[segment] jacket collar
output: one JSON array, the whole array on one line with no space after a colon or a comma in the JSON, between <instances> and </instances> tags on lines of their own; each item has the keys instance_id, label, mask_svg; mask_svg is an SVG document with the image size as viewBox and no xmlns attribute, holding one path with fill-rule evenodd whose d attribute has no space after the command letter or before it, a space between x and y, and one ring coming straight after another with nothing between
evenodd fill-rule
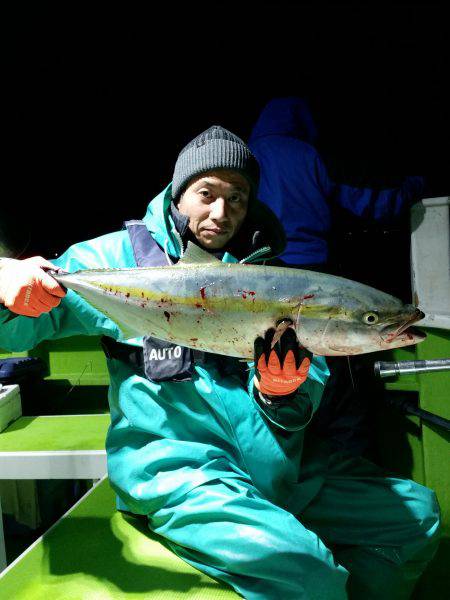
<instances>
[{"instance_id":1,"label":"jacket collar","mask_svg":"<svg viewBox=\"0 0 450 600\"><path fill-rule=\"evenodd\" d=\"M241 229L226 249L223 259L226 262L235 262L244 258L266 245L272 247L271 257L276 256L283 251L285 244L284 232L277 218L271 210L264 204L255 199L251 203L247 216ZM188 240L189 233L187 217L181 214L172 202L171 183L164 190L149 203L146 214L143 220L147 227L158 244L174 257L178 257L182 254L181 244L185 245Z\"/></svg>"}]
</instances>

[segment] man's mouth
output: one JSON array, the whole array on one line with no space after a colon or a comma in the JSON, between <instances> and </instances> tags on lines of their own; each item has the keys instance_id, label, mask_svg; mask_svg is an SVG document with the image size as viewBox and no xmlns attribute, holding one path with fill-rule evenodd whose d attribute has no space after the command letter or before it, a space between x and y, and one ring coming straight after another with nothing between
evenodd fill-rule
<instances>
[{"instance_id":1,"label":"man's mouth","mask_svg":"<svg viewBox=\"0 0 450 600\"><path fill-rule=\"evenodd\" d=\"M219 228L205 228L203 231L210 234L217 235L223 235L227 233L228 231L227 229Z\"/></svg>"}]
</instances>

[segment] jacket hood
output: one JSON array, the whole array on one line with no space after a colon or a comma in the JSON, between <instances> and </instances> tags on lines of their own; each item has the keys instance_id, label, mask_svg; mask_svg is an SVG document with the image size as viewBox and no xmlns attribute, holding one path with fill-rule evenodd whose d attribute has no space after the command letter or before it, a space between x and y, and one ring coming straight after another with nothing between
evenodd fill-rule
<instances>
[{"instance_id":1,"label":"jacket hood","mask_svg":"<svg viewBox=\"0 0 450 600\"><path fill-rule=\"evenodd\" d=\"M228 256L222 260L233 263L233 258L239 260L260 249L264 246L271 246L270 257L275 257L282 253L286 245L286 240L283 228L275 215L269 207L253 198L250 203L248 213L243 225L238 233L226 249ZM179 257L181 253L180 242L180 236L176 228L170 209L172 198L172 184L169 184L164 190L149 203L144 220L147 227L158 244L167 250L168 254L174 257Z\"/></svg>"},{"instance_id":2,"label":"jacket hood","mask_svg":"<svg viewBox=\"0 0 450 600\"><path fill-rule=\"evenodd\" d=\"M271 100L263 109L252 131L250 138L250 143L257 138L269 135L284 135L297 138L311 145L315 144L318 136L318 132L308 105L305 99L297 97L284 97Z\"/></svg>"}]
</instances>

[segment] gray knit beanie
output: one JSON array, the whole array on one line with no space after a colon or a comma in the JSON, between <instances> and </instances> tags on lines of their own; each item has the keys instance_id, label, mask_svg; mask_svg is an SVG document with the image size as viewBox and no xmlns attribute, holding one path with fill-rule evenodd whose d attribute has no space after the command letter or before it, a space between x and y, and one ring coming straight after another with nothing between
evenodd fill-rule
<instances>
[{"instance_id":1,"label":"gray knit beanie","mask_svg":"<svg viewBox=\"0 0 450 600\"><path fill-rule=\"evenodd\" d=\"M172 184L172 199L177 199L184 190L189 181L196 175L216 169L227 169L240 172L249 181L251 188L250 197L255 197L259 181L259 167L256 159L247 146L240 138L222 127L215 125L206 130L186 145L180 153L175 165Z\"/></svg>"}]
</instances>

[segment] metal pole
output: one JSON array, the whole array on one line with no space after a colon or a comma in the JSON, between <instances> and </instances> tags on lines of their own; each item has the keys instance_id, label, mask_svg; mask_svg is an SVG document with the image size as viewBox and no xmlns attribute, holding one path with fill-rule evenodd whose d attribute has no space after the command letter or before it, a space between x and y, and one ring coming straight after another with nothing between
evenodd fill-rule
<instances>
[{"instance_id":1,"label":"metal pole","mask_svg":"<svg viewBox=\"0 0 450 600\"><path fill-rule=\"evenodd\" d=\"M445 371L450 370L450 358L443 359L427 360L405 361L392 362L378 361L374 363L374 371L376 375L382 378L404 374L426 373L431 372Z\"/></svg>"}]
</instances>

